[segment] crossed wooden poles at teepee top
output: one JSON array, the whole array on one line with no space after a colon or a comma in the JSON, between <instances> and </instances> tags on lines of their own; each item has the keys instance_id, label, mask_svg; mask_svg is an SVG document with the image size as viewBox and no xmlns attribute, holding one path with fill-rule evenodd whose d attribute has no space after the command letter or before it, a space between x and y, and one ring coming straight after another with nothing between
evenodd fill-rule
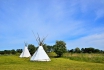
<instances>
[{"instance_id":1,"label":"crossed wooden poles at teepee top","mask_svg":"<svg viewBox=\"0 0 104 70\"><path fill-rule=\"evenodd\" d=\"M32 31L38 44L39 46L43 46L44 42L44 41L48 35L45 37L43 37L43 39L40 38L38 32L37 34L37 38L35 35L33 31Z\"/></svg>"}]
</instances>

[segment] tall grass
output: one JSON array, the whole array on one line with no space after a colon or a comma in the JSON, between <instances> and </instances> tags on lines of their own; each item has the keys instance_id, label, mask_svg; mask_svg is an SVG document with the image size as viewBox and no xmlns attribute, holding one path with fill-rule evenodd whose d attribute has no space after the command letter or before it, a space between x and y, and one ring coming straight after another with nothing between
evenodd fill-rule
<instances>
[{"instance_id":1,"label":"tall grass","mask_svg":"<svg viewBox=\"0 0 104 70\"><path fill-rule=\"evenodd\" d=\"M76 53L70 54L72 53L67 53L63 55L65 56L63 57L66 57L72 60L81 61L91 62L100 63L104 63L104 54L98 54L90 53L92 54L84 53Z\"/></svg>"}]
</instances>

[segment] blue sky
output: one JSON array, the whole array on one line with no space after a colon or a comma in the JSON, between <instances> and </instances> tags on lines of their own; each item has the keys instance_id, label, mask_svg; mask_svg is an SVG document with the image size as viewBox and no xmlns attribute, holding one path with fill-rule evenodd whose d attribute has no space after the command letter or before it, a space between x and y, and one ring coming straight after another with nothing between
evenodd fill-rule
<instances>
[{"instance_id":1,"label":"blue sky","mask_svg":"<svg viewBox=\"0 0 104 70\"><path fill-rule=\"evenodd\" d=\"M54 45L56 41L57 40L61 40L65 42L67 47L67 49L73 49L77 47L82 48L89 47L93 47L102 50L104 50L104 0L0 0L0 50L19 49L25 48L24 47L24 41L28 42L28 44L34 44L35 46L39 46L38 45L32 32L32 30L33 30L35 34L39 33L40 37L44 37L44 36L48 35L48 36L45 41L46 44L49 45Z\"/></svg>"}]
</instances>

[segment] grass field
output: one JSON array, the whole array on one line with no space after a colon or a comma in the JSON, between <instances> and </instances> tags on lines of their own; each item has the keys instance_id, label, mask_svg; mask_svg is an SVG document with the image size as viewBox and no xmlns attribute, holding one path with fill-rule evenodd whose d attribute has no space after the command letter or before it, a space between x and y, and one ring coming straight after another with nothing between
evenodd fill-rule
<instances>
[{"instance_id":1,"label":"grass field","mask_svg":"<svg viewBox=\"0 0 104 70\"><path fill-rule=\"evenodd\" d=\"M51 58L51 61L49 62L32 62L28 59L30 58L20 58L16 55L0 55L0 70L104 70L104 63L98 63L88 62L78 61L72 60L65 58Z\"/></svg>"},{"instance_id":2,"label":"grass field","mask_svg":"<svg viewBox=\"0 0 104 70\"><path fill-rule=\"evenodd\" d=\"M104 63L104 54L99 53L101 54L93 53L90 54L86 53L72 53L74 54L69 53L65 53L64 56L64 57L68 58L72 60L81 61L89 62L98 63Z\"/></svg>"}]
</instances>

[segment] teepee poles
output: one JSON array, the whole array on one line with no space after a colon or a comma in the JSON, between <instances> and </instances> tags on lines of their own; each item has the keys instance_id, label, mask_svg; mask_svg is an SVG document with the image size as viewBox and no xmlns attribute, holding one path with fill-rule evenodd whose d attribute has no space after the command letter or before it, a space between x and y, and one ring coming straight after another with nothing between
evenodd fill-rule
<instances>
[{"instance_id":1,"label":"teepee poles","mask_svg":"<svg viewBox=\"0 0 104 70\"><path fill-rule=\"evenodd\" d=\"M44 43L44 41L48 35L45 37L42 38L42 40L37 32L37 38L35 35L33 31L32 31L38 44L40 46L42 46Z\"/></svg>"},{"instance_id":2,"label":"teepee poles","mask_svg":"<svg viewBox=\"0 0 104 70\"><path fill-rule=\"evenodd\" d=\"M39 47L38 48L31 58L30 57L30 61L51 61L51 60L48 56L43 47L44 41L45 40L47 36L42 38L42 40L40 37L38 33L37 34L37 39L36 37L33 31L32 31L35 37L37 42L38 42Z\"/></svg>"}]
</instances>

